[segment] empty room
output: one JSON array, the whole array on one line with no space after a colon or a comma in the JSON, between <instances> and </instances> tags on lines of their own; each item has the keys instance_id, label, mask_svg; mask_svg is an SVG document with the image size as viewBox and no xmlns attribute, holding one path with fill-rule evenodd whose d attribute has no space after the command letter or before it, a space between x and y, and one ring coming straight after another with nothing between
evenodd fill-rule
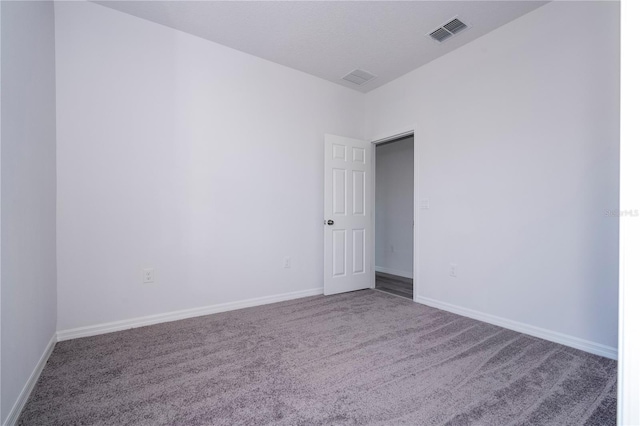
<instances>
[{"instance_id":1,"label":"empty room","mask_svg":"<svg viewBox=\"0 0 640 426\"><path fill-rule=\"evenodd\" d=\"M625 101L635 102L625 60L636 45L624 36L627 1L0 1L1 86L0 425L639 425L636 334L630 324L637 320L638 226L637 160L624 130L637 123Z\"/></svg>"}]
</instances>

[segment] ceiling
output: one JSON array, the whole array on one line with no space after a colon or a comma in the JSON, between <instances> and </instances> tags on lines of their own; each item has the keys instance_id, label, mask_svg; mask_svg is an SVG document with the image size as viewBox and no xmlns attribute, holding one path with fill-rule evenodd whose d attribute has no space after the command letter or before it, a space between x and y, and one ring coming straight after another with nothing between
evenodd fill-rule
<instances>
[{"instance_id":1,"label":"ceiling","mask_svg":"<svg viewBox=\"0 0 640 426\"><path fill-rule=\"evenodd\" d=\"M182 1L96 1L101 5L204 38L218 43L362 92L367 92L399 77L543 5L545 1ZM440 44L431 39L427 34L455 17L467 24L468 28ZM361 86L342 80L345 75L355 69L361 69L378 76Z\"/></svg>"}]
</instances>

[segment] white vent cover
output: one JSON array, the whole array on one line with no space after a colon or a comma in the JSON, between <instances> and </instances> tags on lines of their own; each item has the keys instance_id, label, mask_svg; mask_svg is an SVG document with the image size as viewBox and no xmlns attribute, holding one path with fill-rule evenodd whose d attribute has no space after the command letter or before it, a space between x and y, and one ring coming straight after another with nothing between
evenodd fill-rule
<instances>
[{"instance_id":1,"label":"white vent cover","mask_svg":"<svg viewBox=\"0 0 640 426\"><path fill-rule=\"evenodd\" d=\"M439 42L441 42L448 38L452 36L453 34L447 31L443 28L438 28L438 29L430 33L430 36L435 40Z\"/></svg>"},{"instance_id":2,"label":"white vent cover","mask_svg":"<svg viewBox=\"0 0 640 426\"><path fill-rule=\"evenodd\" d=\"M452 36L462 31L469 27L457 18L455 18L433 31L428 34L433 39L439 42L442 42Z\"/></svg>"},{"instance_id":3,"label":"white vent cover","mask_svg":"<svg viewBox=\"0 0 640 426\"><path fill-rule=\"evenodd\" d=\"M450 32L454 34L456 34L466 28L467 28L467 25L463 23L463 22L456 18L455 18L443 26L443 28Z\"/></svg>"},{"instance_id":4,"label":"white vent cover","mask_svg":"<svg viewBox=\"0 0 640 426\"><path fill-rule=\"evenodd\" d=\"M342 79L350 82L359 86L364 84L376 78L376 76L368 72L362 70L356 69L345 75Z\"/></svg>"}]
</instances>

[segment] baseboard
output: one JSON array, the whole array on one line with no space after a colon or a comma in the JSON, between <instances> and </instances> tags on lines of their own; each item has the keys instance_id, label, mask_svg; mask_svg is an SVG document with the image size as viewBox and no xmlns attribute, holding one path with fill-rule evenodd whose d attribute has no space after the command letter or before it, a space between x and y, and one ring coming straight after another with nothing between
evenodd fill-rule
<instances>
[{"instance_id":1,"label":"baseboard","mask_svg":"<svg viewBox=\"0 0 640 426\"><path fill-rule=\"evenodd\" d=\"M406 272L399 270L379 266L375 266L375 271L378 272L394 275L407 278L413 279L413 274L410 272Z\"/></svg>"},{"instance_id":2,"label":"baseboard","mask_svg":"<svg viewBox=\"0 0 640 426\"><path fill-rule=\"evenodd\" d=\"M98 335L161 323L190 318L251 307L295 299L305 297L323 294L323 288L312 289L244 300L177 311L100 324L59 331L58 330L57 337L58 341L68 340L78 338Z\"/></svg>"},{"instance_id":3,"label":"baseboard","mask_svg":"<svg viewBox=\"0 0 640 426\"><path fill-rule=\"evenodd\" d=\"M422 304L478 320L543 339L547 340L611 359L617 359L618 353L616 348L604 345L568 335L549 330L485 313L451 304L420 296L417 296L416 301Z\"/></svg>"},{"instance_id":4,"label":"baseboard","mask_svg":"<svg viewBox=\"0 0 640 426\"><path fill-rule=\"evenodd\" d=\"M56 335L54 334L49 342L35 367L24 386L17 399L10 411L3 425L4 426L11 426L15 425L28 399L40 376L54 348L57 341Z\"/></svg>"}]
</instances>

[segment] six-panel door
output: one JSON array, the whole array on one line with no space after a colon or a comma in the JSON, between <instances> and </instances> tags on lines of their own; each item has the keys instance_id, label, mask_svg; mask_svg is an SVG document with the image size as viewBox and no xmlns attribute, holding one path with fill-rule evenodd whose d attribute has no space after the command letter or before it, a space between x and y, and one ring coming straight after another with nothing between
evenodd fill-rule
<instances>
[{"instance_id":1,"label":"six-panel door","mask_svg":"<svg viewBox=\"0 0 640 426\"><path fill-rule=\"evenodd\" d=\"M325 134L325 151L324 244L324 291L326 295L369 288L371 283L372 242L371 237L373 224L371 214L371 144L360 140Z\"/></svg>"}]
</instances>

